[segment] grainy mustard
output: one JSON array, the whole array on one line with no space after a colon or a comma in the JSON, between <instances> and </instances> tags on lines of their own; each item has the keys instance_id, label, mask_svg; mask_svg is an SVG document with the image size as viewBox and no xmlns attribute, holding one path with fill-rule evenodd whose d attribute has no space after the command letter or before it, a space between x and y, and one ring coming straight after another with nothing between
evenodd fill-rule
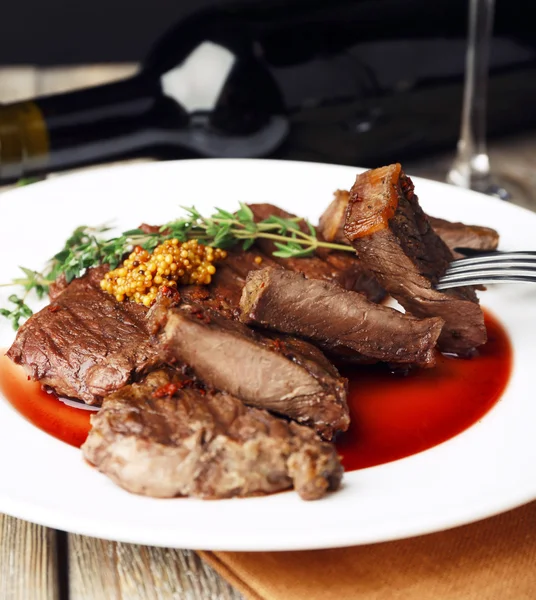
<instances>
[{"instance_id":1,"label":"grainy mustard","mask_svg":"<svg viewBox=\"0 0 536 600\"><path fill-rule=\"evenodd\" d=\"M195 240L190 240L182 243L177 239L173 238L165 241L156 247L152 253L137 245L120 267L108 272L101 281L100 285L103 290L115 296L118 301L129 299L149 307L153 304L161 286L173 287L177 285L187 285L191 284L208 285L216 271L214 263L225 258L228 254L223 250L200 244Z\"/></svg>"}]
</instances>

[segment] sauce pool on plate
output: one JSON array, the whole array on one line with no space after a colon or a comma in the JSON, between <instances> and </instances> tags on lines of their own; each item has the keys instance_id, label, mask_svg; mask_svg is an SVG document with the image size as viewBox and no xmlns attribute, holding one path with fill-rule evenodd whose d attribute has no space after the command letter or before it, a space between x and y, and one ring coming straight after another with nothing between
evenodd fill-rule
<instances>
[{"instance_id":1,"label":"sauce pool on plate","mask_svg":"<svg viewBox=\"0 0 536 600\"><path fill-rule=\"evenodd\" d=\"M22 367L16 365L2 353L0 357L0 391L16 410L35 426L49 434L75 447L80 447L87 437L90 427L90 411L76 408L63 403L53 394L45 392L39 383L29 380Z\"/></svg>"},{"instance_id":2,"label":"sauce pool on plate","mask_svg":"<svg viewBox=\"0 0 536 600\"><path fill-rule=\"evenodd\" d=\"M348 400L352 421L349 431L338 438L337 445L345 470L349 471L378 465L415 454L452 438L480 420L499 399L508 382L512 363L512 349L505 330L496 319L487 312L486 319L489 340L472 359L465 359L440 356L436 367L431 369L417 369L406 376L389 374L384 366L360 367L347 370L344 374L349 380ZM90 412L69 406L43 390L38 383L29 381L22 368L15 365L2 353L0 360L0 391L16 410L37 427L72 446L80 447L86 438L90 427Z\"/></svg>"},{"instance_id":3,"label":"sauce pool on plate","mask_svg":"<svg viewBox=\"0 0 536 600\"><path fill-rule=\"evenodd\" d=\"M512 350L507 334L499 321L486 312L485 319L488 335L488 342L478 350L478 355L469 359L465 359L439 355L438 362L435 368L414 370L407 376L389 374L384 367L360 367L344 374L349 378L348 402L351 415L351 424L349 430L338 438L337 447L346 471L370 467L406 457L433 447L455 436L476 423L491 409L501 396L508 382L512 364Z\"/></svg>"}]
</instances>

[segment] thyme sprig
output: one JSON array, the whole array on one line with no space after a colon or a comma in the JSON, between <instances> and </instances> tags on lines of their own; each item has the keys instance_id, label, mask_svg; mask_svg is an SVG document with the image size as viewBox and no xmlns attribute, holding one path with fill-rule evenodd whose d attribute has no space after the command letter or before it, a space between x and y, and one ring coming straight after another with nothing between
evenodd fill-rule
<instances>
[{"instance_id":1,"label":"thyme sprig","mask_svg":"<svg viewBox=\"0 0 536 600\"><path fill-rule=\"evenodd\" d=\"M126 231L117 237L106 239L102 236L112 228L106 225L98 227L81 226L75 229L61 250L49 260L44 270L40 272L20 267L23 275L2 286L20 286L26 291L22 297L13 294L8 299L13 307L0 309L0 314L10 320L17 330L21 321L31 316L33 312L25 301L32 290L38 298L43 298L57 278L63 275L68 283L83 274L90 267L108 263L111 269L116 268L127 254L137 245L151 251L165 239L176 238L183 242L193 238L204 244L221 248L228 248L240 244L244 250L250 249L257 239L267 239L273 241L275 247L274 256L285 258L311 256L318 247L353 252L351 247L319 240L313 227L308 221L298 217L285 218L274 215L255 223L253 212L246 204L240 203L239 209L233 213L217 208L210 217L205 217L194 207L182 207L185 212L185 216L164 225L154 232L147 232L139 228Z\"/></svg>"},{"instance_id":2,"label":"thyme sprig","mask_svg":"<svg viewBox=\"0 0 536 600\"><path fill-rule=\"evenodd\" d=\"M160 231L183 241L194 238L203 243L220 248L228 248L241 243L243 249L247 250L260 238L272 240L279 250L273 252L274 256L286 258L311 256L318 247L328 248L353 252L352 248L344 245L329 243L318 239L314 227L306 220L300 217L285 218L274 215L256 223L253 213L247 205L241 203L239 210L233 213L218 208L214 214L209 217L205 217L194 207L182 207L186 213L185 217L163 226ZM301 223L306 224L307 232L302 231Z\"/></svg>"},{"instance_id":3,"label":"thyme sprig","mask_svg":"<svg viewBox=\"0 0 536 600\"><path fill-rule=\"evenodd\" d=\"M33 313L32 309L25 303L25 297L21 298L14 294L9 296L8 301L14 306L11 308L0 308L0 315L10 320L14 329L16 330L20 327L20 320L29 318Z\"/></svg>"}]
</instances>

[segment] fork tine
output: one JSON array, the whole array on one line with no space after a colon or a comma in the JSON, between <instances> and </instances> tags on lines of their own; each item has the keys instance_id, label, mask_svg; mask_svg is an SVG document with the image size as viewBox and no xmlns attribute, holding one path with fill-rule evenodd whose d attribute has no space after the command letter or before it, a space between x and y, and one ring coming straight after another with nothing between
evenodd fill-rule
<instances>
[{"instance_id":1,"label":"fork tine","mask_svg":"<svg viewBox=\"0 0 536 600\"><path fill-rule=\"evenodd\" d=\"M449 273L442 277L440 281L445 281L460 280L470 278L472 279L484 277L536 277L536 268L526 269L508 270L497 267L494 269L485 269L472 271L453 273Z\"/></svg>"},{"instance_id":2,"label":"fork tine","mask_svg":"<svg viewBox=\"0 0 536 600\"><path fill-rule=\"evenodd\" d=\"M458 260L451 263L446 272L446 275L468 272L486 271L496 269L521 269L536 270L536 261L530 261L517 259L515 260L509 260L489 262L458 264Z\"/></svg>"},{"instance_id":3,"label":"fork tine","mask_svg":"<svg viewBox=\"0 0 536 600\"><path fill-rule=\"evenodd\" d=\"M467 265L487 263L493 263L514 260L522 260L530 262L536 262L536 251L528 251L502 252L497 251L495 252L479 254L468 258L458 259L453 261L452 265Z\"/></svg>"},{"instance_id":4,"label":"fork tine","mask_svg":"<svg viewBox=\"0 0 536 600\"><path fill-rule=\"evenodd\" d=\"M442 278L436 286L436 290L443 290L456 287L480 285L487 285L501 283L536 283L536 273L532 275L527 274L519 275L511 275L507 274L495 275L478 275L473 273L458 277L446 280Z\"/></svg>"},{"instance_id":5,"label":"fork tine","mask_svg":"<svg viewBox=\"0 0 536 600\"><path fill-rule=\"evenodd\" d=\"M504 282L521 283L536 283L536 251L525 251L505 252L496 251L488 253L475 255L470 257L456 260L449 265L444 275L436 285L436 289L441 290L457 287L476 285L484 285Z\"/></svg>"}]
</instances>

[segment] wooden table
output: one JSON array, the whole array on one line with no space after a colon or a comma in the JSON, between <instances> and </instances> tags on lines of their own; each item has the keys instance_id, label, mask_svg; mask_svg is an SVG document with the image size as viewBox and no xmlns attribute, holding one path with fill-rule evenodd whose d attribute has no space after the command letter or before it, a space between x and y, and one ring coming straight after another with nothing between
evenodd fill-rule
<instances>
[{"instance_id":1,"label":"wooden table","mask_svg":"<svg viewBox=\"0 0 536 600\"><path fill-rule=\"evenodd\" d=\"M193 600L237 600L243 598L192 551L156 548L112 542L56 531L0 514L0 600L158 600L184 599ZM135 65L98 66L89 67L37 70L31 67L0 69L0 102L8 102L32 96L100 83L131 74L136 69ZM513 194L513 202L536 210L536 132L490 143L490 154L494 169L505 181ZM404 164L408 172L442 181L453 157L453 153Z\"/></svg>"}]
</instances>

